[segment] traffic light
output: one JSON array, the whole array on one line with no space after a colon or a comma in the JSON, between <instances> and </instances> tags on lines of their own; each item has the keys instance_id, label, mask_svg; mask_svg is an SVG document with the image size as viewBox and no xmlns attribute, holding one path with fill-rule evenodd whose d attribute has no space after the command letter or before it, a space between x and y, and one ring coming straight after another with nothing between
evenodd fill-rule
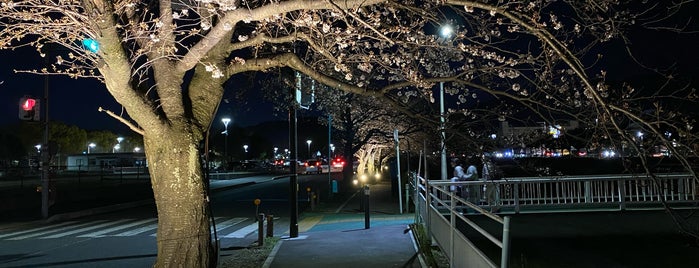
<instances>
[{"instance_id":1,"label":"traffic light","mask_svg":"<svg viewBox=\"0 0 699 268\"><path fill-rule=\"evenodd\" d=\"M40 100L27 96L20 98L19 105L19 119L27 121L40 121L40 110L39 108Z\"/></svg>"}]
</instances>

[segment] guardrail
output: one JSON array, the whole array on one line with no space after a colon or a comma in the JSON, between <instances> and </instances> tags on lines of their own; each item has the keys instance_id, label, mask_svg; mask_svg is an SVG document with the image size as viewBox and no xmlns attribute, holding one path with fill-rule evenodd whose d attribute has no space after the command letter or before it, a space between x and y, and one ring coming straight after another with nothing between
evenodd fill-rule
<instances>
[{"instance_id":1,"label":"guardrail","mask_svg":"<svg viewBox=\"0 0 699 268\"><path fill-rule=\"evenodd\" d=\"M465 223L501 249L500 267L506 268L509 260L509 232L510 216L501 217L485 210L459 197L454 193L449 191L450 182L442 181L429 181L417 176L412 182L415 192L417 222L424 222L428 233L437 243L442 250L449 257L450 267L498 267L496 263L475 246L471 241L455 228L460 221ZM474 210L503 225L502 233L499 239L467 218L459 210L467 207ZM446 213L441 210L448 209Z\"/></svg>"},{"instance_id":2,"label":"guardrail","mask_svg":"<svg viewBox=\"0 0 699 268\"><path fill-rule=\"evenodd\" d=\"M607 210L645 210L673 208L696 208L699 204L699 181L689 174L661 174L643 175L620 175L548 177L526 177L487 181L470 181L456 182L437 180L426 180L416 176L411 183L414 188L417 212L416 221L425 223L428 232L450 259L451 267L497 267L495 263L474 246L456 227L458 222L462 222L482 235L501 249L500 267L506 267L509 259L509 216L502 217L490 211L500 214L533 213L576 212ZM504 226L500 239L480 228L465 216L482 214ZM450 191L450 185L473 191L467 199L462 198L456 193Z\"/></svg>"},{"instance_id":3,"label":"guardrail","mask_svg":"<svg viewBox=\"0 0 699 268\"><path fill-rule=\"evenodd\" d=\"M480 189L478 202L481 207L515 213L566 211L574 210L579 211L655 209L690 207L696 207L699 203L699 181L689 174L664 174L644 175L607 175L597 176L533 177L511 178L489 181L475 181L448 183L442 186L455 185ZM489 199L487 192L481 189L491 189Z\"/></svg>"}]
</instances>

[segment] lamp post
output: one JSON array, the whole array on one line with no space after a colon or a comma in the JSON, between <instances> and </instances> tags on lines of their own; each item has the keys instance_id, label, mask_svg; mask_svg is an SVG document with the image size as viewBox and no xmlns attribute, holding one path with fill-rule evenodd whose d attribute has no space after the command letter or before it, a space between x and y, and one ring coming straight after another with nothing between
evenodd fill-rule
<instances>
[{"instance_id":1,"label":"lamp post","mask_svg":"<svg viewBox=\"0 0 699 268\"><path fill-rule=\"evenodd\" d=\"M245 154L245 158L247 161L247 155L249 146L247 145L243 145L244 150Z\"/></svg>"},{"instance_id":2,"label":"lamp post","mask_svg":"<svg viewBox=\"0 0 699 268\"><path fill-rule=\"evenodd\" d=\"M312 155L310 150L310 146L312 142L313 141L309 139L306 141L308 145L308 148L309 158L312 158Z\"/></svg>"},{"instance_id":3,"label":"lamp post","mask_svg":"<svg viewBox=\"0 0 699 268\"><path fill-rule=\"evenodd\" d=\"M87 149L87 154L91 154L90 153L91 148L95 148L96 146L96 144L94 143L89 143Z\"/></svg>"},{"instance_id":4,"label":"lamp post","mask_svg":"<svg viewBox=\"0 0 699 268\"><path fill-rule=\"evenodd\" d=\"M440 163L441 171L441 175L440 180L447 180L447 162L446 155L445 132L445 126L444 91L444 84L443 80L440 84L440 141L441 153L440 151L441 159ZM452 34L453 30L451 26L447 24L441 27L440 31L440 35L445 39L449 38Z\"/></svg>"},{"instance_id":5,"label":"lamp post","mask_svg":"<svg viewBox=\"0 0 699 268\"><path fill-rule=\"evenodd\" d=\"M221 119L225 129L222 133L223 134L225 134L224 143L224 159L227 159L227 151L228 129L228 125L231 120L230 118L226 117Z\"/></svg>"}]
</instances>

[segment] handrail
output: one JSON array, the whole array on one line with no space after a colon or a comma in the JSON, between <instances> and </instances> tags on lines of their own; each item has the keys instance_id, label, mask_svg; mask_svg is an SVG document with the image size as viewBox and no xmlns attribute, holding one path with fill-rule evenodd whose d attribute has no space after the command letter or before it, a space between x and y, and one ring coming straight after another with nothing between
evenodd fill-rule
<instances>
[{"instance_id":1,"label":"handrail","mask_svg":"<svg viewBox=\"0 0 699 268\"><path fill-rule=\"evenodd\" d=\"M500 267L506 267L509 257L509 216L500 216L504 214L521 213L547 213L560 211L577 212L604 210L616 210L681 208L685 207L692 208L699 206L699 180L688 173L651 174L639 174L536 177L520 177L486 181L463 181L455 182L439 180L427 180L418 176L411 183L415 190L416 218L425 223L427 232L431 235L450 259L451 267L496 267L493 262L456 229L456 220L463 222L502 249ZM466 215L483 215L503 225L503 238L499 240L469 219ZM449 191L451 186L459 186L465 189L478 189L476 194L479 198L466 200ZM471 212L461 214L459 209L465 209ZM487 210L500 210L499 215ZM460 253L454 254L457 247Z\"/></svg>"}]
</instances>

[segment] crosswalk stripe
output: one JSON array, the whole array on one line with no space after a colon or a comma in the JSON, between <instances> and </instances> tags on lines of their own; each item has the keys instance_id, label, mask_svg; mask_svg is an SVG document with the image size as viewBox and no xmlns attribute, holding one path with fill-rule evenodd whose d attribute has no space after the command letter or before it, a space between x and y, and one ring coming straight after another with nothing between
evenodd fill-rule
<instances>
[{"instance_id":1,"label":"crosswalk stripe","mask_svg":"<svg viewBox=\"0 0 699 268\"><path fill-rule=\"evenodd\" d=\"M102 230L78 236L79 237L102 237L104 234L125 229L152 221L154 219L145 219L147 220L142 220L125 224Z\"/></svg>"},{"instance_id":2,"label":"crosswalk stripe","mask_svg":"<svg viewBox=\"0 0 699 268\"><path fill-rule=\"evenodd\" d=\"M120 220L109 222L99 224L88 227L78 229L53 235L48 236L44 237L40 237L43 239L58 238L63 237L74 234L83 232L100 228L117 224L127 221L129 221L129 219L124 219Z\"/></svg>"},{"instance_id":3,"label":"crosswalk stripe","mask_svg":"<svg viewBox=\"0 0 699 268\"><path fill-rule=\"evenodd\" d=\"M80 227L100 222L104 222L103 220L99 220L101 221L90 222L72 225L67 226L60 228L45 231L37 233L33 233L22 236L10 238L7 240L20 240L28 238L31 238L44 235L47 234L65 231L66 230L70 230L76 228L80 228Z\"/></svg>"},{"instance_id":4,"label":"crosswalk stripe","mask_svg":"<svg viewBox=\"0 0 699 268\"><path fill-rule=\"evenodd\" d=\"M234 218L222 222L220 223L216 223L216 231L219 232L224 229L242 222L246 220L248 218Z\"/></svg>"},{"instance_id":5,"label":"crosswalk stripe","mask_svg":"<svg viewBox=\"0 0 699 268\"><path fill-rule=\"evenodd\" d=\"M115 236L120 236L118 237L126 236L130 236L143 233L146 232L157 229L157 219L150 219L149 222L154 222L150 224L136 229L124 232L114 235Z\"/></svg>"},{"instance_id":6,"label":"crosswalk stripe","mask_svg":"<svg viewBox=\"0 0 699 268\"><path fill-rule=\"evenodd\" d=\"M14 232L0 235L0 239L13 236L27 233L32 232L40 231L53 228L76 223L76 221L68 221L70 222L65 222L58 224L47 226L30 229L27 230Z\"/></svg>"},{"instance_id":7,"label":"crosswalk stripe","mask_svg":"<svg viewBox=\"0 0 699 268\"><path fill-rule=\"evenodd\" d=\"M257 230L258 226L258 223L253 223L232 233L222 236L225 238L243 238L247 236L249 234Z\"/></svg>"},{"instance_id":8,"label":"crosswalk stripe","mask_svg":"<svg viewBox=\"0 0 699 268\"><path fill-rule=\"evenodd\" d=\"M70 236L83 238L120 237L131 236L155 231L158 227L158 218L150 218L148 219L133 219L107 220L95 220L83 222L77 221L71 221L44 226L23 230L16 230L12 232L0 234L0 239L9 240L38 239L48 239L66 237ZM257 230L258 226L257 222L247 225L248 217L216 217L216 231L220 234L228 233L227 235L218 237L233 238L243 238ZM150 236L156 236L158 233L150 233ZM243 226L243 228L233 231L237 227ZM231 231L226 232L227 228Z\"/></svg>"}]
</instances>

